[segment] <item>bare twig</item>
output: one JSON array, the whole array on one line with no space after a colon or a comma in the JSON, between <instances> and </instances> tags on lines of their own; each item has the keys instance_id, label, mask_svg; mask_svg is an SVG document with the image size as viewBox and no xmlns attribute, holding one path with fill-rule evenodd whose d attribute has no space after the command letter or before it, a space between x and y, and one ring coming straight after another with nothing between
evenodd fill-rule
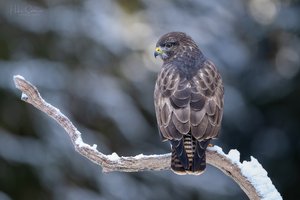
<instances>
[{"instance_id":1,"label":"bare twig","mask_svg":"<svg viewBox=\"0 0 300 200\"><path fill-rule=\"evenodd\" d=\"M104 172L120 171L127 172L134 172L148 170L169 170L170 166L171 154L151 155L145 155L141 154L133 157L120 157L115 153L110 155L106 155L96 150L97 146L95 145L91 146L83 142L82 139L81 134L68 118L57 109L42 98L36 87L26 80L21 76L14 76L14 81L17 88L22 91L22 100L34 106L38 109L42 111L55 120L63 127L70 137L76 151L87 158L91 161L101 166ZM240 163L239 158L239 154L237 150L231 150L229 154L225 154L220 147L215 146L213 147L209 147L206 152L207 159L207 163L219 169L234 180L243 190L251 200L268 199L282 199L280 195L268 177L266 172L254 157L250 162L245 161Z\"/></svg>"}]
</instances>

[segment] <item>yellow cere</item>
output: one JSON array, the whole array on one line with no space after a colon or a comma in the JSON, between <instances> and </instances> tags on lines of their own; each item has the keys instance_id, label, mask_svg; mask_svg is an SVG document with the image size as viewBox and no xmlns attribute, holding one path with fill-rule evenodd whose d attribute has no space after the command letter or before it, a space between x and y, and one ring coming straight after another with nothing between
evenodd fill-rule
<instances>
[{"instance_id":1,"label":"yellow cere","mask_svg":"<svg viewBox=\"0 0 300 200\"><path fill-rule=\"evenodd\" d=\"M160 47L158 47L154 50L158 53L162 53L162 51Z\"/></svg>"}]
</instances>

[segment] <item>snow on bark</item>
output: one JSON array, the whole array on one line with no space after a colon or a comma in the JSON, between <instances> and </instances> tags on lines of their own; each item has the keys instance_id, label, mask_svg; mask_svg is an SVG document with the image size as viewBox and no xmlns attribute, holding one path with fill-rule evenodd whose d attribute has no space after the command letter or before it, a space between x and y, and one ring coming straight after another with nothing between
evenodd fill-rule
<instances>
[{"instance_id":1,"label":"snow on bark","mask_svg":"<svg viewBox=\"0 0 300 200\"><path fill-rule=\"evenodd\" d=\"M95 144L91 146L82 140L81 134L69 119L55 107L45 101L41 96L36 87L19 75L14 76L15 85L22 93L22 100L32 105L54 119L68 134L73 144L76 151L90 160L103 168L103 172L121 171L124 172L133 172L149 170L170 170L171 154L147 155L140 154L135 156L130 156L126 157L117 155L115 152L110 155L106 155L97 150L97 145ZM240 162L240 154L238 150L230 150L228 154L225 154L221 148L217 146L208 147L206 151L206 157L207 163L219 169L236 182L251 200L281 200L282 198L268 176L266 171L256 159L252 157L250 161L246 161Z\"/></svg>"}]
</instances>

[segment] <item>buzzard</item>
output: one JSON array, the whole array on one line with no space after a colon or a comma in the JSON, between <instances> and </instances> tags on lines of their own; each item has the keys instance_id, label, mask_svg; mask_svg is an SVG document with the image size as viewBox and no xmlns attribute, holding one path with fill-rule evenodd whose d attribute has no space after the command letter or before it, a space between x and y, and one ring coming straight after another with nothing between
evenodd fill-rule
<instances>
[{"instance_id":1,"label":"buzzard","mask_svg":"<svg viewBox=\"0 0 300 200\"><path fill-rule=\"evenodd\" d=\"M157 42L154 57L158 56L164 61L160 72L157 77L154 94L154 100L156 115L159 131L163 141L170 140L172 152L171 167L174 172L178 174L191 174L198 175L205 171L206 165L206 160L205 151L211 139L216 138L219 134L223 112L223 102L224 90L222 80L220 75L214 64L203 55L199 48L190 36L182 32L171 32L162 36Z\"/></svg>"}]
</instances>

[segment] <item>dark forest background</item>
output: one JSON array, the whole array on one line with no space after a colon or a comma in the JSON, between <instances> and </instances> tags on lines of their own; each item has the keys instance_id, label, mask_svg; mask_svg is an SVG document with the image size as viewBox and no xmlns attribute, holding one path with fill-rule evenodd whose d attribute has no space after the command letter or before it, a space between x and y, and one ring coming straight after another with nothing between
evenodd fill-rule
<instances>
[{"instance_id":1,"label":"dark forest background","mask_svg":"<svg viewBox=\"0 0 300 200\"><path fill-rule=\"evenodd\" d=\"M153 92L156 76L162 62L153 58L155 43L162 34L171 31L183 31L192 36L207 57L214 61L222 74L225 84L225 108L221 136L213 142L222 147L226 153L230 149L239 149L243 160L249 160L250 156L256 157L268 172L270 178L285 200L297 199L300 195L300 72L300 1L286 0L255 0L243 1L237 0L219 1L215 0L159 1L137 0L130 1L70 0L30 0L26 1L10 0L0 0L0 200L28 200L41 199L45 200L118 199L206 199L210 200L247 199L238 186L230 179L210 165L203 176L178 176L170 172L109 173L103 174L100 168L75 152L67 135L54 121L44 114L20 100L20 93L13 85L13 75L20 74L37 86L44 98L68 116L84 135L84 140L90 144L97 144L100 151L108 154L115 152L121 155L156 154L169 152L169 145L160 141L157 131L153 102Z\"/></svg>"}]
</instances>

